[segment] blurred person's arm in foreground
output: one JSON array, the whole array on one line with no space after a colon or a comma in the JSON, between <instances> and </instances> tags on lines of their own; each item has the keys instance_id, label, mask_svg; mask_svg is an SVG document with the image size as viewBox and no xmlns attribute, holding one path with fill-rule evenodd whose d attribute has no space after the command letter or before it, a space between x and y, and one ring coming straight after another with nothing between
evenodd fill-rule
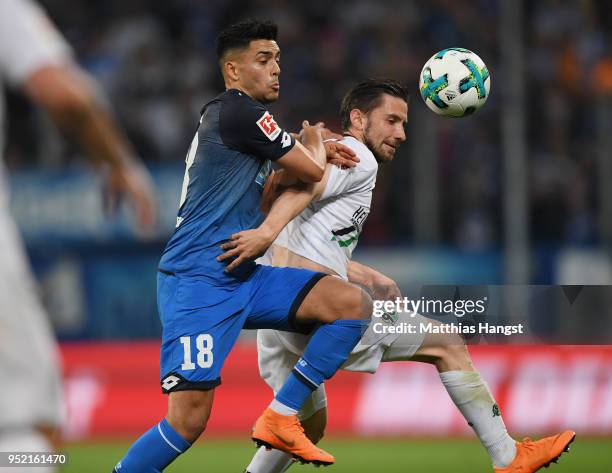
<instances>
[{"instance_id":1,"label":"blurred person's arm in foreground","mask_svg":"<svg viewBox=\"0 0 612 473\"><path fill-rule=\"evenodd\" d=\"M150 230L156 221L156 211L150 177L135 155L130 144L120 131L106 108L93 80L75 64L71 56L71 49L40 7L30 0L1 0L0 5L0 72L14 88L22 90L35 104L43 108L57 125L73 137L87 156L93 160L99 170L105 173L109 203L114 203L120 193L126 193L133 202L138 223L143 230Z\"/></svg>"},{"instance_id":2,"label":"blurred person's arm in foreground","mask_svg":"<svg viewBox=\"0 0 612 473\"><path fill-rule=\"evenodd\" d=\"M99 170L105 173L109 204L112 210L116 205L116 200L121 193L127 194L132 201L138 223L143 230L151 229L156 220L156 209L153 196L153 190L148 172L136 157L131 146L99 99L92 82L83 72L73 67L45 66L33 73L23 84L23 89L33 102L45 109L57 125L72 135Z\"/></svg>"}]
</instances>

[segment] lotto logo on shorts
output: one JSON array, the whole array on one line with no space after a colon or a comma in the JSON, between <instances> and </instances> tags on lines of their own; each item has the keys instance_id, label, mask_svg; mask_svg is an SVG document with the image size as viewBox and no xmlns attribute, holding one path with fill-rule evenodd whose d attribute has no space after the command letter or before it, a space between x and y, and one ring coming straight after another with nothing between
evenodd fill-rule
<instances>
[{"instance_id":1,"label":"lotto logo on shorts","mask_svg":"<svg viewBox=\"0 0 612 473\"><path fill-rule=\"evenodd\" d=\"M162 391L165 393L169 392L179 384L182 380L182 379L175 375L171 374L164 378L161 383Z\"/></svg>"},{"instance_id":2,"label":"lotto logo on shorts","mask_svg":"<svg viewBox=\"0 0 612 473\"><path fill-rule=\"evenodd\" d=\"M272 115L266 111L262 116L256 123L257 125L262 131L270 141L274 141L278 136L281 132L280 128L274 120Z\"/></svg>"}]
</instances>

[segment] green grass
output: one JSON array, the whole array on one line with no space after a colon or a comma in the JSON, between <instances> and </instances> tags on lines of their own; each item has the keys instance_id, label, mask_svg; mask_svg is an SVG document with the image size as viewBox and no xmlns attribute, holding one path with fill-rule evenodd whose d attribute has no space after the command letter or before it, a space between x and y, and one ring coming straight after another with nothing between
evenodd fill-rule
<instances>
[{"instance_id":1,"label":"green grass","mask_svg":"<svg viewBox=\"0 0 612 473\"><path fill-rule=\"evenodd\" d=\"M334 473L380 472L389 473L443 473L471 473L492 471L485 451L476 441L464 440L366 439L336 439L322 441L321 446L335 455L337 464L326 469L316 469L312 466L295 465L290 471L297 473L317 472ZM167 473L242 473L254 452L252 444L246 440L211 440L200 442L167 469ZM612 473L612 439L576 439L569 454L564 454L559 463L545 472L553 473ZM70 457L63 472L110 473L115 463L129 447L128 443L89 443L68 445L64 450Z\"/></svg>"}]
</instances>

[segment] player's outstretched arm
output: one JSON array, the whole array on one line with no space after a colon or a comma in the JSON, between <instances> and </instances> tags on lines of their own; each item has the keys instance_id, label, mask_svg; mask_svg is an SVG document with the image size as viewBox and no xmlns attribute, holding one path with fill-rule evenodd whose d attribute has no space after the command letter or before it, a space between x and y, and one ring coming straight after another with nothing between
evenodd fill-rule
<instances>
[{"instance_id":1,"label":"player's outstretched arm","mask_svg":"<svg viewBox=\"0 0 612 473\"><path fill-rule=\"evenodd\" d=\"M376 270L366 265L354 261L350 261L347 268L347 274L349 281L366 287L372 294L373 299L384 300L394 300L399 297L401 297L401 293L395 281Z\"/></svg>"},{"instance_id":2,"label":"player's outstretched arm","mask_svg":"<svg viewBox=\"0 0 612 473\"><path fill-rule=\"evenodd\" d=\"M106 181L108 196L111 203L115 201L120 193L127 193L134 206L138 223L143 230L150 230L156 221L156 209L151 181L148 173L136 157L130 144L120 131L99 98L92 81L81 71L73 66L50 65L40 68L32 73L24 82L23 89L32 100L46 110L56 124L68 132L74 137L88 157L92 159L100 170L107 172Z\"/></svg>"},{"instance_id":3,"label":"player's outstretched arm","mask_svg":"<svg viewBox=\"0 0 612 473\"><path fill-rule=\"evenodd\" d=\"M244 261L261 256L270 246L284 227L308 206L310 202L319 198L325 190L331 171L332 165L327 163L322 179L315 183L306 183L299 181L291 171L284 169L273 173L269 176L264 188L261 205L263 211L268 213L267 217L258 228L244 231L232 235L229 241L220 246L225 252L216 259L220 261L236 258L225 268L227 272L231 271ZM328 163L335 162L342 165L355 166L359 159L352 149L341 143L327 142L323 146ZM323 133L329 130L324 129L322 123L318 123L315 127L309 127L305 121L306 129L322 128Z\"/></svg>"},{"instance_id":4,"label":"player's outstretched arm","mask_svg":"<svg viewBox=\"0 0 612 473\"><path fill-rule=\"evenodd\" d=\"M331 166L328 164L322 180L314 184L296 183L286 187L282 185L284 178L284 169L269 176L264 191L264 200L268 193L278 194L278 196L271 197L272 201L267 217L257 228L239 232L231 236L229 241L220 246L225 252L216 259L222 261L235 258L226 268L225 272L230 272L246 260L254 259L264 254L284 227L307 207L310 202L318 198L322 193L327 182Z\"/></svg>"},{"instance_id":5,"label":"player's outstretched arm","mask_svg":"<svg viewBox=\"0 0 612 473\"><path fill-rule=\"evenodd\" d=\"M261 205L263 211L268 213L267 217L258 228L239 232L231 236L229 241L220 246L225 252L217 258L219 262L235 258L226 268L225 272L230 272L246 260L255 259L264 254L284 227L301 212L305 209L310 202L319 198L325 190L332 168L332 164L327 164L322 179L314 183L306 183L299 180L289 166L270 175L264 188ZM344 144L330 141L322 145L326 162L352 167L358 163L359 159L354 151ZM304 128L301 133L302 137L314 132L325 135L328 131L321 122L311 127L304 121ZM279 162L287 157L293 150L279 160Z\"/></svg>"}]
</instances>

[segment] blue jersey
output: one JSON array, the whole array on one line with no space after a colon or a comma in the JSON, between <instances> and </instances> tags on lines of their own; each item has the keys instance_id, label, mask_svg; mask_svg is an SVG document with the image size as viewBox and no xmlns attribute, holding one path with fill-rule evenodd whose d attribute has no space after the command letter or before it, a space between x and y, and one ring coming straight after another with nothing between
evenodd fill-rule
<instances>
[{"instance_id":1,"label":"blue jersey","mask_svg":"<svg viewBox=\"0 0 612 473\"><path fill-rule=\"evenodd\" d=\"M265 182L271 170L271 163L286 154L296 144L290 134L282 130L264 106L239 90L229 89L204 106L198 129L188 152L176 228L165 249L159 265L161 270L179 275L203 278L216 285L236 284L250 273L255 266L254 262L245 263L230 274L224 273L226 262L219 263L215 258L223 252L219 247L233 234L243 230L255 228L262 222L264 216L260 209L261 196Z\"/></svg>"}]
</instances>

